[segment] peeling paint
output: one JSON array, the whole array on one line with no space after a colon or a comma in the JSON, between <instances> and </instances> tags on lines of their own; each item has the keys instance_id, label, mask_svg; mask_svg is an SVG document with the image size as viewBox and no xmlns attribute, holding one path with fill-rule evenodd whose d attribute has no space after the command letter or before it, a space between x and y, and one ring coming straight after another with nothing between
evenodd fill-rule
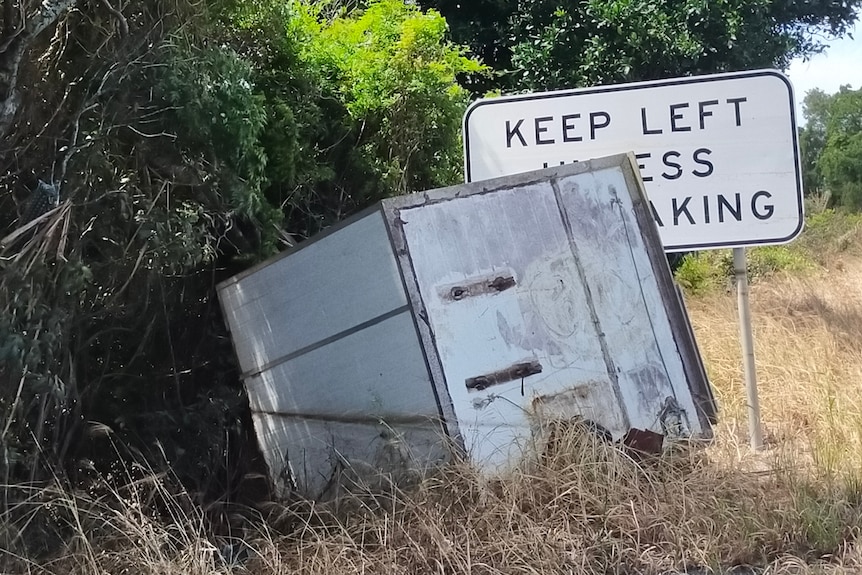
<instances>
[{"instance_id":1,"label":"peeling paint","mask_svg":"<svg viewBox=\"0 0 862 575\"><path fill-rule=\"evenodd\" d=\"M465 380L465 387L470 390L481 391L493 385L498 385L519 379L542 373L543 367L537 360L533 359L528 361L520 362L508 367L483 375L471 377Z\"/></svg>"},{"instance_id":2,"label":"peeling paint","mask_svg":"<svg viewBox=\"0 0 862 575\"><path fill-rule=\"evenodd\" d=\"M610 440L655 446L655 435L681 437L709 435L714 407L687 317L673 285L632 155L625 155L482 183L387 199L358 218L218 287L250 401L256 434L271 475L286 491L296 490L311 498L336 493L343 482L409 481L414 472L450 458L452 447L487 474L504 470L535 444L536 432L579 424Z\"/></svg>"},{"instance_id":3,"label":"peeling paint","mask_svg":"<svg viewBox=\"0 0 862 575\"><path fill-rule=\"evenodd\" d=\"M608 393L606 381L598 381L594 380L581 383L551 394L534 396L531 401L530 406L531 414L537 424L546 425L551 422L563 422L581 419L589 421L599 422L614 437L621 437L628 429L623 418L619 416L612 394Z\"/></svg>"}]
</instances>

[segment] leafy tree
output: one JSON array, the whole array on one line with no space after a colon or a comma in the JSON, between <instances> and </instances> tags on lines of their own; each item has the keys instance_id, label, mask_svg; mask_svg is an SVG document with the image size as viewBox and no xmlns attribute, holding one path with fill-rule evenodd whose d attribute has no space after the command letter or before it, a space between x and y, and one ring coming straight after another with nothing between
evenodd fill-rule
<instances>
[{"instance_id":1,"label":"leafy tree","mask_svg":"<svg viewBox=\"0 0 862 575\"><path fill-rule=\"evenodd\" d=\"M331 81L330 88L342 98L351 119L360 124L367 137L359 137L368 157L389 194L420 190L457 181L461 173L460 127L468 95L455 81L458 74L479 72L482 68L477 62L464 56L463 50L446 41L447 23L437 12L424 12L400 0L374 0L360 13L337 18L324 25L305 25L302 57Z\"/></svg>"},{"instance_id":2,"label":"leafy tree","mask_svg":"<svg viewBox=\"0 0 862 575\"><path fill-rule=\"evenodd\" d=\"M862 208L862 89L852 90L845 86L829 99L827 120L825 134L825 144L818 163L823 177L824 184L831 192L836 202L842 205L857 209Z\"/></svg>"},{"instance_id":3,"label":"leafy tree","mask_svg":"<svg viewBox=\"0 0 862 575\"><path fill-rule=\"evenodd\" d=\"M792 58L819 51L824 36L844 34L855 19L861 0L798 2L791 0L687 0L683 1L619 0L586 0L582 2L560 2L555 0L480 0L471 3L455 0L426 0L423 5L438 8L451 24L456 41L468 43L498 74L493 82L481 84L481 89L498 88L511 91L552 89L772 66L784 69Z\"/></svg>"},{"instance_id":4,"label":"leafy tree","mask_svg":"<svg viewBox=\"0 0 862 575\"><path fill-rule=\"evenodd\" d=\"M112 445L132 447L156 464L167 459L195 492L212 495L226 486L244 440L245 428L237 422L245 396L229 361L230 345L219 322L213 282L236 267L228 240L239 219L260 223L280 221L260 195L262 160L257 137L265 120L247 83L249 68L225 50L204 51L198 60L177 60L181 47L210 26L202 7L172 0L125 6L123 13L89 6L54 13L42 36L30 38L15 71L14 91L30 95L11 108L7 137L0 139L0 381L0 479L4 484L86 472L86 466L111 466ZM60 189L60 206L40 221L21 221L38 178ZM89 434L88 421L98 421L111 429L110 440ZM242 247L246 257L261 257L268 249L260 242ZM58 25L64 34L51 37ZM42 11L55 4L42 2Z\"/></svg>"},{"instance_id":5,"label":"leafy tree","mask_svg":"<svg viewBox=\"0 0 862 575\"><path fill-rule=\"evenodd\" d=\"M820 156L826 144L826 132L829 119L829 112L832 97L819 89L813 89L806 94L803 101L803 111L806 121L806 125L800 129L800 148L805 194L816 194L823 192L823 177L820 165Z\"/></svg>"},{"instance_id":6,"label":"leafy tree","mask_svg":"<svg viewBox=\"0 0 862 575\"><path fill-rule=\"evenodd\" d=\"M271 163L268 192L271 201L284 206L290 231L304 236L384 196L458 182L461 172L460 122L469 94L456 82L456 76L481 71L481 65L465 56L463 49L448 42L446 21L436 12L424 12L401 0L375 0L361 10L332 12L330 4L273 0L254 4L240 3L226 17L233 25L234 43L256 67L255 82L268 105L270 122L264 144L279 147L279 153L268 153Z\"/></svg>"},{"instance_id":7,"label":"leafy tree","mask_svg":"<svg viewBox=\"0 0 862 575\"><path fill-rule=\"evenodd\" d=\"M383 196L454 182L460 175L460 120L468 96L455 77L482 68L446 39L447 27L441 16L398 0L370 1L363 10L337 10L295 0L210 0L204 3L176 0L127 3L118 11L108 2L80 2L6 2L0 27L0 483L40 481L68 471L71 477L116 469L114 449L145 456L153 465L168 462L190 491L205 499L220 496L244 474L240 460L250 444L250 417L215 293L215 283ZM30 223L22 219L40 179L60 189L60 206ZM87 422L101 422L95 435Z\"/></svg>"}]
</instances>

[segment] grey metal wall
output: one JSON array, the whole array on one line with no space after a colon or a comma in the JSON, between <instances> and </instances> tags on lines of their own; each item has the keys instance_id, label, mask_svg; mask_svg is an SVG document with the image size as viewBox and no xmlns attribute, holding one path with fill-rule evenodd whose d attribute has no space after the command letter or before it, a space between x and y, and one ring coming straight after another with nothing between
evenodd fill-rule
<instances>
[{"instance_id":1,"label":"grey metal wall","mask_svg":"<svg viewBox=\"0 0 862 575\"><path fill-rule=\"evenodd\" d=\"M381 213L376 211L289 254L220 286L220 296L247 388L258 439L272 475L284 489L296 489L311 497L319 497L340 473L355 466L355 461L389 462L395 473L426 464L429 458L439 458L444 440L439 422L439 409L431 386L424 357Z\"/></svg>"}]
</instances>

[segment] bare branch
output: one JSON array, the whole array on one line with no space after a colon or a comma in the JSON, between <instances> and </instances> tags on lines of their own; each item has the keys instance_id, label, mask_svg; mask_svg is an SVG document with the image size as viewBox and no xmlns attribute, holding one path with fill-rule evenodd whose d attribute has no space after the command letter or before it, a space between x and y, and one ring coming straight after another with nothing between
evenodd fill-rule
<instances>
[{"instance_id":1,"label":"bare branch","mask_svg":"<svg viewBox=\"0 0 862 575\"><path fill-rule=\"evenodd\" d=\"M109 0L101 0L101 2L106 9L117 21L120 27L120 37L123 38L129 35L129 29L128 24L126 19L120 11L116 9L110 4Z\"/></svg>"},{"instance_id":2,"label":"bare branch","mask_svg":"<svg viewBox=\"0 0 862 575\"><path fill-rule=\"evenodd\" d=\"M142 132L131 125L124 126L136 134L142 137L149 139L163 137L173 140L177 140L177 135L163 131L158 133L150 134Z\"/></svg>"},{"instance_id":3,"label":"bare branch","mask_svg":"<svg viewBox=\"0 0 862 575\"><path fill-rule=\"evenodd\" d=\"M16 115L20 99L17 88L18 75L21 62L34 39L76 4L78 0L43 0L40 5L40 10L31 18L22 21L21 29L10 38L3 38L3 49L0 53L0 137L7 135Z\"/></svg>"},{"instance_id":4,"label":"bare branch","mask_svg":"<svg viewBox=\"0 0 862 575\"><path fill-rule=\"evenodd\" d=\"M44 0L41 4L42 8L35 18L27 22L27 34L31 39L41 34L47 28L56 22L62 15L76 4L78 0Z\"/></svg>"}]
</instances>

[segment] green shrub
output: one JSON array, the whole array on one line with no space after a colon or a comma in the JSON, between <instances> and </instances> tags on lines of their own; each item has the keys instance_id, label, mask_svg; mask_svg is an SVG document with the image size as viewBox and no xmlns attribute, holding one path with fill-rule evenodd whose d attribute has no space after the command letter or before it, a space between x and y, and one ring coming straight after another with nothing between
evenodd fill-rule
<instances>
[{"instance_id":1,"label":"green shrub","mask_svg":"<svg viewBox=\"0 0 862 575\"><path fill-rule=\"evenodd\" d=\"M686 254L675 273L675 278L685 291L691 294L699 294L707 292L719 285L723 275L713 256L707 252Z\"/></svg>"},{"instance_id":2,"label":"green shrub","mask_svg":"<svg viewBox=\"0 0 862 575\"><path fill-rule=\"evenodd\" d=\"M687 293L694 295L706 293L714 289L731 285L734 277L733 254L732 250L713 250L686 255L674 274L677 281ZM805 252L792 246L764 246L747 250L747 268L750 282L754 282L780 272L801 272L812 268L814 264Z\"/></svg>"},{"instance_id":3,"label":"green shrub","mask_svg":"<svg viewBox=\"0 0 862 575\"><path fill-rule=\"evenodd\" d=\"M799 249L792 246L764 246L748 250L747 255L747 265L749 276L752 281L780 272L801 272L813 267L811 260Z\"/></svg>"},{"instance_id":4,"label":"green shrub","mask_svg":"<svg viewBox=\"0 0 862 575\"><path fill-rule=\"evenodd\" d=\"M295 1L291 28L303 62L318 74L321 84L343 103L351 120L361 127L358 136L362 154L384 186L387 194L422 190L459 181L462 168L461 119L469 100L469 93L457 83L457 76L481 72L485 68L477 61L465 56L465 50L447 41L448 27L445 19L432 9L426 12L403 0L371 0L363 10L356 10L326 21L320 17L320 5Z\"/></svg>"},{"instance_id":5,"label":"green shrub","mask_svg":"<svg viewBox=\"0 0 862 575\"><path fill-rule=\"evenodd\" d=\"M827 266L837 254L856 250L860 244L860 231L862 231L862 214L843 210L827 209L809 215L806 219L806 226L800 238L790 245L803 251L813 260Z\"/></svg>"}]
</instances>

